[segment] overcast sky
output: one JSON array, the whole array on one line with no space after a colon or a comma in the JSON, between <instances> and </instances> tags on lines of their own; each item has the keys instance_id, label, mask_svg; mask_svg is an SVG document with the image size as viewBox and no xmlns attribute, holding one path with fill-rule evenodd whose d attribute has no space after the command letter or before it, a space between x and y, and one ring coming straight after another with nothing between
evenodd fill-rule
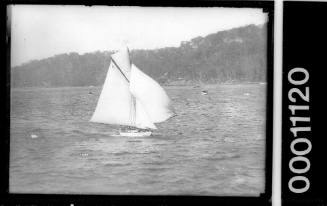
<instances>
[{"instance_id":1,"label":"overcast sky","mask_svg":"<svg viewBox=\"0 0 327 206\"><path fill-rule=\"evenodd\" d=\"M57 54L71 52L77 52L81 54L88 52L110 50L116 50L123 44L127 44L130 49L149 49L160 48L170 46L179 46L181 41L186 41L198 36L203 36L223 30L251 24L259 25L267 21L267 15L260 9L220 8L169 8L137 7L79 6L17 5L12 7L11 30L11 43L12 67L34 59L40 59L49 57Z\"/></svg>"}]
</instances>

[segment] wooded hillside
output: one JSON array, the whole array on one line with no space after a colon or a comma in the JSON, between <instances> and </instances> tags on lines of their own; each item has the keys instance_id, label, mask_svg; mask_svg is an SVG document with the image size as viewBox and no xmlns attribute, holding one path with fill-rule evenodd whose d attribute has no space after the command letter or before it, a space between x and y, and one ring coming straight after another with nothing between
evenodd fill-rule
<instances>
[{"instance_id":1,"label":"wooded hillside","mask_svg":"<svg viewBox=\"0 0 327 206\"><path fill-rule=\"evenodd\" d=\"M267 50L266 46L267 40L266 25L257 26L253 25L247 26L219 32L203 37L198 37L191 40L182 42L179 47L170 47L153 50L132 50L131 53L132 62L146 73L163 84L173 84L174 82L191 83L217 83L229 81L244 81L251 82L266 81L266 76ZM11 87L50 87L73 86L97 86L103 84L110 61L110 55L114 52L110 51L100 52L86 53L82 55L75 53L62 54L40 60L34 60L11 69Z\"/></svg>"}]
</instances>

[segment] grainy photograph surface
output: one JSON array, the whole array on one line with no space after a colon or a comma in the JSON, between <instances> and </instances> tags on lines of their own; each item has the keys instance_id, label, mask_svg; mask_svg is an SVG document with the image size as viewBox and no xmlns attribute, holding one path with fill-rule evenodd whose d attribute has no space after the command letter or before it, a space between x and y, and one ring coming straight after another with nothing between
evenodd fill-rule
<instances>
[{"instance_id":1,"label":"grainy photograph surface","mask_svg":"<svg viewBox=\"0 0 327 206\"><path fill-rule=\"evenodd\" d=\"M267 87L267 15L261 9L241 8L218 8L126 7L92 6L16 5L11 7L11 38L10 157L10 193L67 194L127 194L154 195L199 195L256 196L264 192L265 180L266 115Z\"/></svg>"}]
</instances>

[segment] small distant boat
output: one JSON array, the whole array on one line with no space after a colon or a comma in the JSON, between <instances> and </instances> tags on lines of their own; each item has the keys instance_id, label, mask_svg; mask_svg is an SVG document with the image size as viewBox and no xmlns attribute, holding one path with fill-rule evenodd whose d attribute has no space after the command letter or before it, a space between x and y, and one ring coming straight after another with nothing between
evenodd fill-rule
<instances>
[{"instance_id":1,"label":"small distant boat","mask_svg":"<svg viewBox=\"0 0 327 206\"><path fill-rule=\"evenodd\" d=\"M175 115L174 114L169 97L161 86L154 80L143 72L132 63L129 57L129 52L127 46L111 56L111 61L103 87L94 113L90 121L92 122L123 126L128 127L126 131L122 130L119 132L119 136L131 136L133 137L148 136L152 135L152 130L157 129L155 123L163 122Z\"/></svg>"},{"instance_id":2,"label":"small distant boat","mask_svg":"<svg viewBox=\"0 0 327 206\"><path fill-rule=\"evenodd\" d=\"M208 93L208 91L206 90L204 90L202 91L201 92L202 95L207 95Z\"/></svg>"},{"instance_id":3,"label":"small distant boat","mask_svg":"<svg viewBox=\"0 0 327 206\"><path fill-rule=\"evenodd\" d=\"M34 134L31 134L31 138L33 139L38 138L38 136Z\"/></svg>"}]
</instances>

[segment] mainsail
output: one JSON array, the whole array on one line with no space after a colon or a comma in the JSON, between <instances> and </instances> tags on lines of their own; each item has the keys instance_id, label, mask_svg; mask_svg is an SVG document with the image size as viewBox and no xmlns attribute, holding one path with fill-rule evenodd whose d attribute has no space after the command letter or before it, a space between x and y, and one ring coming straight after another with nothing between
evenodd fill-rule
<instances>
[{"instance_id":1,"label":"mainsail","mask_svg":"<svg viewBox=\"0 0 327 206\"><path fill-rule=\"evenodd\" d=\"M131 63L129 55L129 51L127 47L123 47L120 51L115 53L116 54L111 55L112 63L113 63L120 69L123 74L127 79L129 81L130 74L131 68Z\"/></svg>"},{"instance_id":2,"label":"mainsail","mask_svg":"<svg viewBox=\"0 0 327 206\"><path fill-rule=\"evenodd\" d=\"M121 71L111 62L109 67L105 81L94 113L90 121L93 122L109 124L114 124L134 126L131 120L133 113L133 100L131 95L129 91L129 84Z\"/></svg>"},{"instance_id":3,"label":"mainsail","mask_svg":"<svg viewBox=\"0 0 327 206\"><path fill-rule=\"evenodd\" d=\"M100 123L131 126L144 129L156 129L155 123L164 121L173 116L173 112L171 111L170 100L163 88L154 80L143 72L130 62L128 50L127 48L112 55L112 59L107 74L98 102L94 113L90 121Z\"/></svg>"}]
</instances>

